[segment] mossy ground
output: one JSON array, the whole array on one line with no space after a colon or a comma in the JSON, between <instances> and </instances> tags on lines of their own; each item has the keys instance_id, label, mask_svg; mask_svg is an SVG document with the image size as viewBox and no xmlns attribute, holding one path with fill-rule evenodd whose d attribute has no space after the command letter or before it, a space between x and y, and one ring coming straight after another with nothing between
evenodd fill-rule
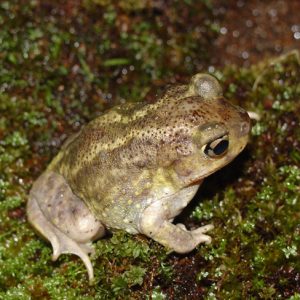
<instances>
[{"instance_id":1,"label":"mossy ground","mask_svg":"<svg viewBox=\"0 0 300 300\"><path fill-rule=\"evenodd\" d=\"M95 285L89 287L85 270L81 261L74 256L62 255L57 262L51 262L51 249L48 243L37 236L26 220L25 205L31 184L42 171L68 135L110 106L123 101L154 100L154 94L168 83L184 82L193 74L210 65L209 44L218 35L218 25L212 19L210 1L176 1L162 9L145 1L81 1L13 1L0 2L0 260L0 299L233 299L300 299L300 264L299 260L300 238L300 127L300 109L299 62L295 55L289 55L256 65L246 69L229 66L223 69L215 69L213 74L221 80L227 98L245 108L258 113L262 119L254 124L248 147L233 163L207 179L189 210L185 214L184 222L191 226L212 223L216 226L211 233L214 242L209 246L202 245L188 255L167 254L162 246L142 236L130 236L121 232L95 243L96 252L93 258L96 280Z\"/></svg>"}]
</instances>

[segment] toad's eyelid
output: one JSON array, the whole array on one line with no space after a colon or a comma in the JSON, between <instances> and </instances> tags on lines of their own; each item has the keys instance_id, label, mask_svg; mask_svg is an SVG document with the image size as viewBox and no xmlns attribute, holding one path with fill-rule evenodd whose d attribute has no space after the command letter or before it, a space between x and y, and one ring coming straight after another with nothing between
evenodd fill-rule
<instances>
[{"instance_id":1,"label":"toad's eyelid","mask_svg":"<svg viewBox=\"0 0 300 300\"><path fill-rule=\"evenodd\" d=\"M221 136L227 134L228 134L228 130L225 125L224 123L218 122L209 122L211 123L204 124L198 127L198 130L201 132L209 132L218 130L219 131Z\"/></svg>"},{"instance_id":2,"label":"toad's eyelid","mask_svg":"<svg viewBox=\"0 0 300 300\"><path fill-rule=\"evenodd\" d=\"M220 132L220 134L209 137L208 138L204 143L204 145L210 144L217 140L222 139L224 140L225 139L229 140L229 134L226 130L226 132Z\"/></svg>"}]
</instances>

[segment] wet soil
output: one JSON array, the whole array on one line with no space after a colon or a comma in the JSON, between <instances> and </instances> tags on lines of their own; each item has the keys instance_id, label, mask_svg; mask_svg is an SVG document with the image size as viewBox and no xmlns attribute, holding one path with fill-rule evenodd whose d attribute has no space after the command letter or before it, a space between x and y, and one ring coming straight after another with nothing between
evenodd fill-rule
<instances>
[{"instance_id":1,"label":"wet soil","mask_svg":"<svg viewBox=\"0 0 300 300\"><path fill-rule=\"evenodd\" d=\"M213 6L214 6L213 13L220 25L220 35L214 42L212 46L212 50L214 54L211 61L212 65L225 66L229 64L236 64L242 66L248 66L265 58L270 57L274 57L287 52L293 49L300 49L300 1L296 0L278 1L265 1L253 0L249 1L239 0L231 0L227 1L221 0L215 0Z\"/></svg>"}]
</instances>

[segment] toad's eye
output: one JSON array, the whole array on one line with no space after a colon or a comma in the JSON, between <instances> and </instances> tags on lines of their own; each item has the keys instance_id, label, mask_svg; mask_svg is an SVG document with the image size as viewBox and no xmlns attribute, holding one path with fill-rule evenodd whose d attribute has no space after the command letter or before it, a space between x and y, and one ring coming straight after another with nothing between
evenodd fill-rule
<instances>
[{"instance_id":1,"label":"toad's eye","mask_svg":"<svg viewBox=\"0 0 300 300\"><path fill-rule=\"evenodd\" d=\"M223 155L227 152L229 144L228 137L229 136L225 135L209 143L204 146L204 153L208 156L212 158L217 158Z\"/></svg>"}]
</instances>

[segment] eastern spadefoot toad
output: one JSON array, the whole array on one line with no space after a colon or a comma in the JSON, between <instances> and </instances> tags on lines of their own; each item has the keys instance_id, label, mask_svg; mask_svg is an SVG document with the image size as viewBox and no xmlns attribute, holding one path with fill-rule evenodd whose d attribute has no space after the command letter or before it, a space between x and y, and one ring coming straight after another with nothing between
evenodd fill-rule
<instances>
[{"instance_id":1,"label":"eastern spadefoot toad","mask_svg":"<svg viewBox=\"0 0 300 300\"><path fill-rule=\"evenodd\" d=\"M205 233L212 229L213 225L208 225L192 230L187 230L183 224L172 224L173 219L184 209L194 196L203 179L232 161L244 148L248 140L250 122L247 112L240 108L232 105L223 98L221 86L214 77L204 74L195 74L189 84L170 87L155 103L129 103L112 108L82 128L80 132L70 137L45 171L35 182L30 192L27 210L29 222L52 243L54 261L63 253L72 253L78 255L83 261L88 271L89 279L93 281L93 269L88 255L92 250L91 242L103 236L107 230L122 229L132 234L142 233L173 251L184 253L191 251L200 243L209 243L212 239Z\"/></svg>"}]
</instances>

